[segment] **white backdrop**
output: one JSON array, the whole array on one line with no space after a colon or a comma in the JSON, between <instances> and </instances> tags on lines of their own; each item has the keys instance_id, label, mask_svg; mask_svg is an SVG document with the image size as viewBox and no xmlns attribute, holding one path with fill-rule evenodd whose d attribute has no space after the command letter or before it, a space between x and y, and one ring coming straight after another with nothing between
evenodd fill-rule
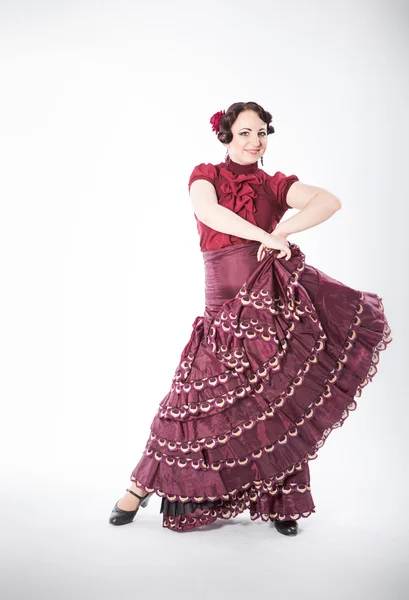
<instances>
[{"instance_id":1,"label":"white backdrop","mask_svg":"<svg viewBox=\"0 0 409 600\"><path fill-rule=\"evenodd\" d=\"M163 595L156 573L164 570L167 587L179 598L189 597L189 580L212 558L213 575L195 597L247 596L256 581L269 585L273 574L276 592L318 598L338 580L331 597L361 597L360 584L375 598L403 598L408 496L406 370L408 361L407 198L408 132L408 5L405 1L333 0L234 2L156 1L8 2L0 1L0 146L1 358L3 549L6 597L76 598L89 597L91 590L101 598L117 598L120 592ZM344 205L328 222L289 237L305 253L307 262L349 286L381 295L394 340L380 358L379 371L342 429L333 433L310 466L316 513L298 524L305 530L291 543L260 521L249 524L248 514L209 529L195 552L194 536L179 536L162 528L157 495L131 526L116 529L108 524L110 509L123 494L148 438L150 423L168 388L196 316L204 313L204 274L198 236L187 188L189 174L198 162L221 162L225 149L211 130L210 115L238 101L255 101L271 112L276 133L269 137L263 168L271 174L278 170L333 192ZM241 579L225 580L251 539L254 550ZM142 564L142 539L156 555ZM246 533L232 545L231 535L239 530ZM215 554L216 543L223 541L221 556ZM295 563L301 579L293 581Z\"/></svg>"}]
</instances>

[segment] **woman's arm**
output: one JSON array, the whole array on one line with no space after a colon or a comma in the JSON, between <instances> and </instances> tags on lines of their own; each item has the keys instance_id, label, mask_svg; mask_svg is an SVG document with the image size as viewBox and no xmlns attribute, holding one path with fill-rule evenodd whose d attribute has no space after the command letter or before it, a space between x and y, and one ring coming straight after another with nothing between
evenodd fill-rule
<instances>
[{"instance_id":1,"label":"woman's arm","mask_svg":"<svg viewBox=\"0 0 409 600\"><path fill-rule=\"evenodd\" d=\"M301 231L308 229L327 220L338 210L342 207L341 201L335 196L326 190L315 186L311 186L298 181L292 184L287 193L287 201L288 205L294 208L301 208L299 212L290 218L278 224L273 233L286 236Z\"/></svg>"},{"instance_id":2,"label":"woman's arm","mask_svg":"<svg viewBox=\"0 0 409 600\"><path fill-rule=\"evenodd\" d=\"M241 238L262 242L267 238L264 237L270 235L266 231L242 218L231 210L222 206L218 205L213 207L203 220L198 217L198 219L211 228L217 231L237 236Z\"/></svg>"},{"instance_id":3,"label":"woman's arm","mask_svg":"<svg viewBox=\"0 0 409 600\"><path fill-rule=\"evenodd\" d=\"M262 242L266 240L266 236L270 237L270 234L265 231L261 228L247 221L229 209L218 204L216 191L213 185L209 182L205 180L196 180L191 184L190 191L191 204L198 220L215 230L224 233L234 235L241 238Z\"/></svg>"}]
</instances>

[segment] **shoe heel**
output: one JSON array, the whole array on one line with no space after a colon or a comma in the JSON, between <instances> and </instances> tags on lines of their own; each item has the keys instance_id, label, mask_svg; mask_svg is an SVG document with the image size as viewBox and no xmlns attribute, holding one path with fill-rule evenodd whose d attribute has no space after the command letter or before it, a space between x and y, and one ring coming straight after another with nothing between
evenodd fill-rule
<instances>
[{"instance_id":1,"label":"shoe heel","mask_svg":"<svg viewBox=\"0 0 409 600\"><path fill-rule=\"evenodd\" d=\"M145 507L146 507L148 503L150 498L153 494L153 492L151 493L144 497L145 498L141 501L140 506L144 508Z\"/></svg>"}]
</instances>

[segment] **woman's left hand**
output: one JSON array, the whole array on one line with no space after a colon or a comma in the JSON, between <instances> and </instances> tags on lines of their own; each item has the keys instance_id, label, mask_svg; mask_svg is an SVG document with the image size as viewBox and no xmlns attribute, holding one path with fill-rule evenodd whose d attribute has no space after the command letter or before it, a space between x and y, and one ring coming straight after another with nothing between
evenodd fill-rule
<instances>
[{"instance_id":1,"label":"woman's left hand","mask_svg":"<svg viewBox=\"0 0 409 600\"><path fill-rule=\"evenodd\" d=\"M263 243L261 243L258 250L257 255L257 260L259 261L263 260L266 255L266 252L270 253L271 252L271 248L266 247ZM276 228L271 232L275 235L277 235L286 239L289 234L283 231L280 231L280 224L278 224Z\"/></svg>"}]
</instances>

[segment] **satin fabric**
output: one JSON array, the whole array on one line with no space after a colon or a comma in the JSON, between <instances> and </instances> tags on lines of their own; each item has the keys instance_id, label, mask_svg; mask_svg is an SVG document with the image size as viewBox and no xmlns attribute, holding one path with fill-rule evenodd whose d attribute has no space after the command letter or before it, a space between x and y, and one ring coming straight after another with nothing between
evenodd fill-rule
<instances>
[{"instance_id":1,"label":"satin fabric","mask_svg":"<svg viewBox=\"0 0 409 600\"><path fill-rule=\"evenodd\" d=\"M281 520L306 518L316 511L311 492L309 465L331 432L340 427L357 405L355 400L376 374L380 353L392 340L381 298L376 294L353 289L305 262L305 257L298 246L290 243L291 259L277 258L278 250L273 250L259 263L256 258L259 242L209 252L203 256L205 267L205 310L194 321L190 338L181 355L170 390L158 407L144 453L131 475L131 480L147 492L155 491L162 499L163 527L182 532L211 523L219 518L229 519L249 509L251 520L275 518Z\"/></svg>"},{"instance_id":2,"label":"satin fabric","mask_svg":"<svg viewBox=\"0 0 409 600\"><path fill-rule=\"evenodd\" d=\"M204 263L205 277L205 309L211 310L214 308L219 308L226 301L233 298L250 274L258 264L257 257L257 253L260 243L254 242L231 246L216 250L209 250L202 253Z\"/></svg>"},{"instance_id":3,"label":"satin fabric","mask_svg":"<svg viewBox=\"0 0 409 600\"><path fill-rule=\"evenodd\" d=\"M214 165L210 163L201 163L194 168L191 174L188 185L189 190L192 183L198 179L206 180L213 185L218 199L218 204L232 211L244 219L256 225L268 233L272 232L287 210L291 208L286 201L287 193L292 184L299 180L295 174L287 176L278 170L272 177L256 164L242 165L231 161L227 165L225 162ZM199 220L195 214L201 251L220 249L232 245L251 244L252 240L245 239L232 234L221 232L213 229Z\"/></svg>"},{"instance_id":4,"label":"satin fabric","mask_svg":"<svg viewBox=\"0 0 409 600\"><path fill-rule=\"evenodd\" d=\"M235 297L242 286L260 264L257 258L257 253L260 243L256 241L243 243L214 250L209 250L202 253L205 273L205 284L204 331L208 331L213 318L218 314L224 304ZM311 492L310 470L308 462L302 464L300 469L285 477L281 483L281 489L290 489L295 486L301 486L303 491L299 493L285 494L281 491L276 495L272 503L270 494L260 491L258 501L259 505L265 513L285 515L290 519L290 515L315 512L315 506ZM160 513L171 517L199 515L203 511L220 505L220 501L188 502L170 501L166 498L162 498ZM317 270L313 267L308 266L303 273L303 285L307 285L311 296L315 300L318 289L319 279ZM254 516L255 510L253 505L250 512Z\"/></svg>"}]
</instances>

